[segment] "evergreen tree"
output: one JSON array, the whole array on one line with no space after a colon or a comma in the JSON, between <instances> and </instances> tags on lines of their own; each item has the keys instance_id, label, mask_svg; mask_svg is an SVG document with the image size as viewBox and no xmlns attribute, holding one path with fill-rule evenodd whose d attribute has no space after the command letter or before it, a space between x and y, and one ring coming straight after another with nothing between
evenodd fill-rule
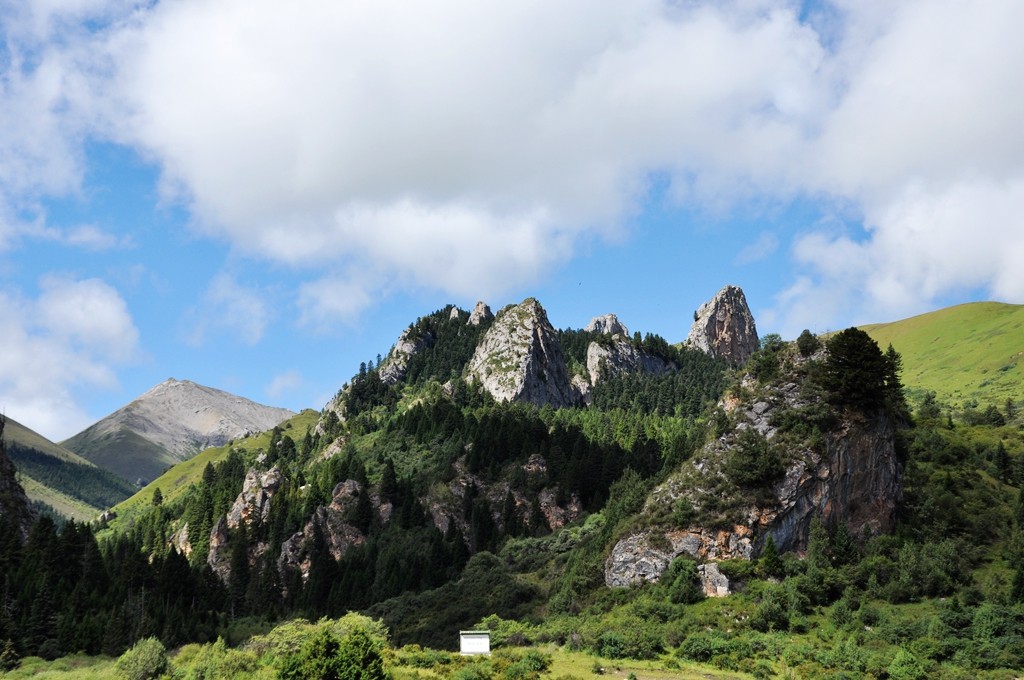
<instances>
[{"instance_id":1,"label":"evergreen tree","mask_svg":"<svg viewBox=\"0 0 1024 680\"><path fill-rule=\"evenodd\" d=\"M769 534L766 540L765 545L760 558L759 565L760 571L765 577L772 578L778 578L782 576L784 567L783 563L778 553L777 549L773 536Z\"/></svg>"}]
</instances>

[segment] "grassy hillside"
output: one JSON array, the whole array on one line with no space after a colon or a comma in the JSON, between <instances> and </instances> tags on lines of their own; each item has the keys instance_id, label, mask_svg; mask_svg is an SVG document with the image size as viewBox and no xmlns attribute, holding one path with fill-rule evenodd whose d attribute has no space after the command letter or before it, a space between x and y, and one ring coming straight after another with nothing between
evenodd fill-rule
<instances>
[{"instance_id":1,"label":"grassy hillside","mask_svg":"<svg viewBox=\"0 0 1024 680\"><path fill-rule=\"evenodd\" d=\"M100 467L114 472L130 482L148 481L178 461L172 454L160 446L129 430L122 429L95 436L89 429L63 442L63 446L74 450Z\"/></svg>"},{"instance_id":2,"label":"grassy hillside","mask_svg":"<svg viewBox=\"0 0 1024 680\"><path fill-rule=\"evenodd\" d=\"M92 520L105 508L130 495L135 490L127 482L15 421L7 418L4 432L9 455L19 473L21 483L30 499L44 503L62 515L77 520Z\"/></svg>"},{"instance_id":3,"label":"grassy hillside","mask_svg":"<svg viewBox=\"0 0 1024 680\"><path fill-rule=\"evenodd\" d=\"M92 466L94 464L62 446L51 441L39 434L8 417L4 429L4 435L7 442L20 445L25 448L32 449L58 459L84 465Z\"/></svg>"},{"instance_id":4,"label":"grassy hillside","mask_svg":"<svg viewBox=\"0 0 1024 680\"><path fill-rule=\"evenodd\" d=\"M984 302L959 305L895 322L861 327L884 348L891 343L904 359L903 381L911 395L919 395L926 391L934 391L941 400L960 406L974 399L982 406L988 404L1003 405L1008 398L1024 402L1024 305Z\"/></svg>"}]
</instances>

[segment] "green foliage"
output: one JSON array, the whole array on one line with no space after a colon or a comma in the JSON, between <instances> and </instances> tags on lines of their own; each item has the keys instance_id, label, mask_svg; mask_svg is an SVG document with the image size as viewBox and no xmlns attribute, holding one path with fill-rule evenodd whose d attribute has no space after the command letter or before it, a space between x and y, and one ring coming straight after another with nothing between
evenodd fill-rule
<instances>
[{"instance_id":1,"label":"green foliage","mask_svg":"<svg viewBox=\"0 0 1024 680\"><path fill-rule=\"evenodd\" d=\"M724 470L728 478L738 486L750 488L763 487L777 480L784 473L785 468L779 451L769 443L765 437L751 427L740 432L735 445L729 451Z\"/></svg>"},{"instance_id":2,"label":"green foliage","mask_svg":"<svg viewBox=\"0 0 1024 680\"><path fill-rule=\"evenodd\" d=\"M168 660L165 648L158 639L151 637L139 641L121 656L116 663L115 668L119 676L128 680L147 680L158 677L165 673L168 668Z\"/></svg>"},{"instance_id":3,"label":"green foliage","mask_svg":"<svg viewBox=\"0 0 1024 680\"><path fill-rule=\"evenodd\" d=\"M8 443L7 450L10 457L19 471L42 484L83 502L94 508L109 508L135 493L135 486L118 476L102 468L60 459L31 448L14 443Z\"/></svg>"},{"instance_id":4,"label":"green foliage","mask_svg":"<svg viewBox=\"0 0 1024 680\"><path fill-rule=\"evenodd\" d=\"M849 328L830 337L826 344L828 354L821 377L821 381L833 403L861 410L875 410L883 405L886 392L886 377L889 373L889 367L876 342L866 333L856 328Z\"/></svg>"},{"instance_id":5,"label":"green foliage","mask_svg":"<svg viewBox=\"0 0 1024 680\"><path fill-rule=\"evenodd\" d=\"M666 585L670 601L677 604L692 604L704 599L704 594L697 568L697 564L691 559L684 557L677 557L670 565L661 579Z\"/></svg>"},{"instance_id":6,"label":"green foliage","mask_svg":"<svg viewBox=\"0 0 1024 680\"><path fill-rule=\"evenodd\" d=\"M327 626L320 626L302 646L299 651L284 658L281 669L281 677L285 679L298 680L317 678L324 680L383 680L390 677L384 668L380 650L371 637L361 628L355 628L340 640Z\"/></svg>"},{"instance_id":7,"label":"green foliage","mask_svg":"<svg viewBox=\"0 0 1024 680\"><path fill-rule=\"evenodd\" d=\"M817 336L811 333L808 329L804 329L797 338L796 342L799 353L804 357L809 357L815 353L821 346L821 341Z\"/></svg>"}]
</instances>

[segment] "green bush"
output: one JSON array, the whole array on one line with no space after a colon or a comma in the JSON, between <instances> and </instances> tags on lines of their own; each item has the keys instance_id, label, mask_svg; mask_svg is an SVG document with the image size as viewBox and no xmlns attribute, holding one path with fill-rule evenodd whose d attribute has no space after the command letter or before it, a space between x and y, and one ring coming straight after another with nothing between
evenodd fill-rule
<instances>
[{"instance_id":1,"label":"green bush","mask_svg":"<svg viewBox=\"0 0 1024 680\"><path fill-rule=\"evenodd\" d=\"M145 680L158 677L166 672L168 668L168 658L163 644L156 637L150 637L139 641L119 658L115 665L115 669L119 676L131 680Z\"/></svg>"}]
</instances>

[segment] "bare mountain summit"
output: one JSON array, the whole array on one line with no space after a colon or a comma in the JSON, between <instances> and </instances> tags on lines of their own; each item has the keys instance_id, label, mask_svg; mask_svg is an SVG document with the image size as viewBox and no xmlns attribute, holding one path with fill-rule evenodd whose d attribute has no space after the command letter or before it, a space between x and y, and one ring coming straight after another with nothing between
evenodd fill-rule
<instances>
[{"instance_id":1,"label":"bare mountain summit","mask_svg":"<svg viewBox=\"0 0 1024 680\"><path fill-rule=\"evenodd\" d=\"M739 287L728 285L697 310L692 328L685 344L702 351L716 358L724 359L734 364L742 364L759 348L759 340L753 318L746 301L743 291Z\"/></svg>"},{"instance_id":2,"label":"bare mountain summit","mask_svg":"<svg viewBox=\"0 0 1024 680\"><path fill-rule=\"evenodd\" d=\"M179 381L172 378L154 387L135 400L62 443L66 448L130 481L150 481L169 466L187 459L208 447L219 446L252 433L264 431L295 415L287 409L265 406L235 395L188 381Z\"/></svg>"},{"instance_id":3,"label":"bare mountain summit","mask_svg":"<svg viewBox=\"0 0 1024 680\"><path fill-rule=\"evenodd\" d=\"M535 299L529 298L518 305L510 305L500 311L478 346L466 369L468 382L479 382L497 401L522 401L542 405L549 404L556 407L568 406L578 403L581 398L577 389L572 386L556 332L549 322L545 311Z\"/></svg>"}]
</instances>

